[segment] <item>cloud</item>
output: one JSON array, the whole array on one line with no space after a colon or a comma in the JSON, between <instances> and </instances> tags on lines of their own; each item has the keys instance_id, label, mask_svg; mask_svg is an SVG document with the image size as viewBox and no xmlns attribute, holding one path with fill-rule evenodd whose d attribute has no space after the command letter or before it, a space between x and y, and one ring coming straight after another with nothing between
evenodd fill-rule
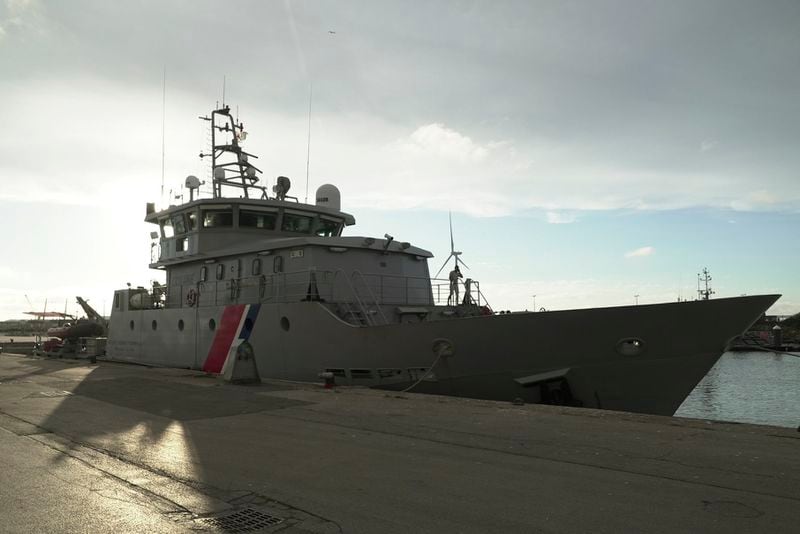
<instances>
[{"instance_id":1,"label":"cloud","mask_svg":"<svg viewBox=\"0 0 800 534\"><path fill-rule=\"evenodd\" d=\"M460 133L439 123L434 123L419 127L405 139L398 142L401 149L407 151L411 154L424 154L451 159L462 162L466 161L479 162L485 160L490 150L489 148L475 143L471 138Z\"/></svg>"},{"instance_id":2,"label":"cloud","mask_svg":"<svg viewBox=\"0 0 800 534\"><path fill-rule=\"evenodd\" d=\"M655 248L651 246L644 246L646 247L641 247L632 251L627 252L624 256L628 258L644 257L653 255L655 252Z\"/></svg>"},{"instance_id":3,"label":"cloud","mask_svg":"<svg viewBox=\"0 0 800 534\"><path fill-rule=\"evenodd\" d=\"M574 214L561 212L548 211L546 214L546 219L548 223L553 224L567 224L575 222L577 218Z\"/></svg>"},{"instance_id":4,"label":"cloud","mask_svg":"<svg viewBox=\"0 0 800 534\"><path fill-rule=\"evenodd\" d=\"M304 177L309 82L314 84L311 182L336 181L352 207L452 209L475 215L500 216L542 209L550 223L567 223L583 210L661 210L706 207L742 210L785 210L800 205L798 114L785 72L762 60L791 61L786 44L797 38L792 16L781 7L691 8L701 30L685 30L686 5L630 8L633 25L621 21L604 7L586 7L586 17L574 17L569 8L535 2L458 10L445 3L410 12L399 3L373 3L368 7L320 3L312 9L289 3L255 3L234 9L228 20L212 2L187 11L178 3L160 4L157 18L146 4L80 1L45 3L19 0L6 3L4 47L20 53L0 54L0 97L7 111L1 174L39 183L55 202L82 202L110 180L159 179L161 72L167 63L167 180L198 173L193 157L204 148L193 117L206 112L219 96L222 75L227 73L227 100L238 107L253 137L247 146L262 158L267 176ZM191 37L211 31L231 36L224 49ZM28 191L4 186L0 196L21 200ZM662 35L682 34L675 47L664 47ZM743 23L752 31L740 35L722 30ZM208 65L224 64L227 72L209 76ZM53 116L70 128L52 128ZM745 35L768 35L754 44ZM752 190L777 191L774 199ZM259 69L252 69L252 57L259 57ZM246 51L231 58L230 49Z\"/></svg>"},{"instance_id":5,"label":"cloud","mask_svg":"<svg viewBox=\"0 0 800 534\"><path fill-rule=\"evenodd\" d=\"M700 151L705 153L710 151L714 149L718 144L716 141L712 140L703 140L700 146Z\"/></svg>"}]
</instances>

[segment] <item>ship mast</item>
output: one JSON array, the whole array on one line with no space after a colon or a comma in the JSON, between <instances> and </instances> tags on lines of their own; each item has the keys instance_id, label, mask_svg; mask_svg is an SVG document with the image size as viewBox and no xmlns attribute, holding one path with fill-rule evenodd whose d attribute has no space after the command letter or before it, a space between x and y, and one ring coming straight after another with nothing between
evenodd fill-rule
<instances>
[{"instance_id":1,"label":"ship mast","mask_svg":"<svg viewBox=\"0 0 800 534\"><path fill-rule=\"evenodd\" d=\"M710 295L716 293L709 287L709 283L712 279L709 272L705 266L701 273L698 273L698 287L697 291L699 300L709 300ZM704 289L701 289L701 282L704 283Z\"/></svg>"},{"instance_id":2,"label":"ship mast","mask_svg":"<svg viewBox=\"0 0 800 534\"><path fill-rule=\"evenodd\" d=\"M245 198L251 198L251 193L263 199L269 198L266 188L256 184L259 180L257 173L263 172L248 161L252 158L257 159L255 155L245 152L239 144L246 139L246 132L242 123L237 124L230 112L230 106L225 105L220 109L212 111L211 117L203 116L198 118L210 122L212 142L211 154L200 152L200 158L212 156L213 198L223 198L222 186L238 188L243 190Z\"/></svg>"}]
</instances>

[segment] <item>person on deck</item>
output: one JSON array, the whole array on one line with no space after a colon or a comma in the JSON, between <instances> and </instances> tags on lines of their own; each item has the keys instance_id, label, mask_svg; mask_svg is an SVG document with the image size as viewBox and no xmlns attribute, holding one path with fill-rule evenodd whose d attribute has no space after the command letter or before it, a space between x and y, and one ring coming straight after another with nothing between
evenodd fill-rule
<instances>
[{"instance_id":1,"label":"person on deck","mask_svg":"<svg viewBox=\"0 0 800 534\"><path fill-rule=\"evenodd\" d=\"M455 268L449 273L450 289L450 294L448 298L448 305L457 305L459 302L459 288L458 279L463 277L458 265L456 264Z\"/></svg>"}]
</instances>

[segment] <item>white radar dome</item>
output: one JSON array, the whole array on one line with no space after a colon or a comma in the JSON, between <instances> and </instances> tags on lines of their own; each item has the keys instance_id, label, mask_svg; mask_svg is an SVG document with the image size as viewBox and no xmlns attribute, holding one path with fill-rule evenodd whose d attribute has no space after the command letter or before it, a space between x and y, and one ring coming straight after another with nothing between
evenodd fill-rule
<instances>
[{"instance_id":1,"label":"white radar dome","mask_svg":"<svg viewBox=\"0 0 800 534\"><path fill-rule=\"evenodd\" d=\"M317 189L316 196L316 205L334 209L340 212L341 208L341 197L340 192L337 187L331 184L324 184Z\"/></svg>"}]
</instances>

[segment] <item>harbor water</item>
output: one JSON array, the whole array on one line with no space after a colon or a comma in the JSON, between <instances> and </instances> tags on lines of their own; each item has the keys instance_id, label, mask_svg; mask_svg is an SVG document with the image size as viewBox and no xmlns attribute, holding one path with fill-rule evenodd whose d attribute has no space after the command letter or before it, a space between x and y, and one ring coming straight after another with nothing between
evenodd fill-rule
<instances>
[{"instance_id":1,"label":"harbor water","mask_svg":"<svg viewBox=\"0 0 800 534\"><path fill-rule=\"evenodd\" d=\"M800 425L800 353L786 354L763 352L726 352L682 404L675 415L683 417L768 425L796 428Z\"/></svg>"}]
</instances>

